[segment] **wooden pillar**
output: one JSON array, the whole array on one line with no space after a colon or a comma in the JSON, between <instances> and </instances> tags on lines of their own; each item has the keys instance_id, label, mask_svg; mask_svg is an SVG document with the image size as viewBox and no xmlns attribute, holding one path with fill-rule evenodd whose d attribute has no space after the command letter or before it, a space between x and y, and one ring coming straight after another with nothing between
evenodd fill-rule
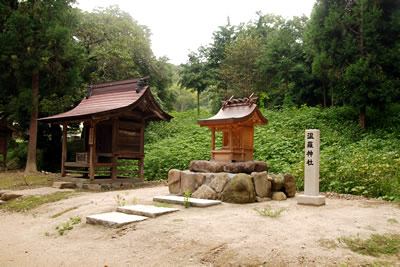
<instances>
[{"instance_id":1,"label":"wooden pillar","mask_svg":"<svg viewBox=\"0 0 400 267\"><path fill-rule=\"evenodd\" d=\"M112 167L111 176L112 180L116 180L117 178L117 165L118 167L117 145L118 140L117 138L119 125L118 124L118 118L116 118L113 120L112 129Z\"/></svg>"},{"instance_id":2,"label":"wooden pillar","mask_svg":"<svg viewBox=\"0 0 400 267\"><path fill-rule=\"evenodd\" d=\"M63 123L62 126L63 127L62 132L62 149L61 166L61 176L64 177L66 176L65 164L67 157L67 123Z\"/></svg>"},{"instance_id":3,"label":"wooden pillar","mask_svg":"<svg viewBox=\"0 0 400 267\"><path fill-rule=\"evenodd\" d=\"M215 128L211 128L211 159L214 160L214 156L215 144Z\"/></svg>"},{"instance_id":4,"label":"wooden pillar","mask_svg":"<svg viewBox=\"0 0 400 267\"><path fill-rule=\"evenodd\" d=\"M143 174L144 166L144 158L140 158L138 164L138 176L140 177L138 177L142 182L144 179L144 172Z\"/></svg>"},{"instance_id":5,"label":"wooden pillar","mask_svg":"<svg viewBox=\"0 0 400 267\"><path fill-rule=\"evenodd\" d=\"M94 180L95 173L96 153L96 124L93 122L92 121L89 131L89 153L90 161L89 159L90 164L89 169L89 177L92 183Z\"/></svg>"},{"instance_id":6,"label":"wooden pillar","mask_svg":"<svg viewBox=\"0 0 400 267\"><path fill-rule=\"evenodd\" d=\"M233 128L231 128L233 127L229 128L229 149L232 153L233 151ZM232 155L233 157L233 154Z\"/></svg>"}]
</instances>

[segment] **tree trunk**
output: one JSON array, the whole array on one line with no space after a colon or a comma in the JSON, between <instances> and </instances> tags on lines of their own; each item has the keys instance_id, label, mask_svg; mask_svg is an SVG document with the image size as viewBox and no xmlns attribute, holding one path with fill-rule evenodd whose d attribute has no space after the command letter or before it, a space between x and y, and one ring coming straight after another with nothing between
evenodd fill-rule
<instances>
[{"instance_id":1,"label":"tree trunk","mask_svg":"<svg viewBox=\"0 0 400 267\"><path fill-rule=\"evenodd\" d=\"M29 140L27 159L25 172L37 172L36 159L37 136L38 105L39 83L39 70L35 70L32 77L32 81L33 103L33 107L31 113L30 119Z\"/></svg>"},{"instance_id":2,"label":"tree trunk","mask_svg":"<svg viewBox=\"0 0 400 267\"><path fill-rule=\"evenodd\" d=\"M360 109L360 125L361 129L365 129L366 127L366 107L364 104Z\"/></svg>"}]
</instances>

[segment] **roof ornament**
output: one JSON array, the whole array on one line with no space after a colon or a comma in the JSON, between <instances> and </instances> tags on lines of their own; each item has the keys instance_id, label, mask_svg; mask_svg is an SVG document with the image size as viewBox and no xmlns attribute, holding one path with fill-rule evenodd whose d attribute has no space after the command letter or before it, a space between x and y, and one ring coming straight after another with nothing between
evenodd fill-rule
<instances>
[{"instance_id":1,"label":"roof ornament","mask_svg":"<svg viewBox=\"0 0 400 267\"><path fill-rule=\"evenodd\" d=\"M92 88L92 84L88 86L87 89L86 99L90 98L91 94L92 96L92 90L93 92Z\"/></svg>"},{"instance_id":2,"label":"roof ornament","mask_svg":"<svg viewBox=\"0 0 400 267\"><path fill-rule=\"evenodd\" d=\"M239 106L248 105L249 107L256 103L256 99L257 101L258 97L253 97L254 93L252 93L249 97L247 90L246 91L246 97L244 98L240 98L236 99L235 100L233 94L228 100L225 94L225 99L226 100L222 101L222 110L223 110L228 107L235 106Z\"/></svg>"},{"instance_id":3,"label":"roof ornament","mask_svg":"<svg viewBox=\"0 0 400 267\"><path fill-rule=\"evenodd\" d=\"M136 93L139 93L142 89L148 85L147 80L143 78L142 78L138 80L137 85Z\"/></svg>"}]
</instances>

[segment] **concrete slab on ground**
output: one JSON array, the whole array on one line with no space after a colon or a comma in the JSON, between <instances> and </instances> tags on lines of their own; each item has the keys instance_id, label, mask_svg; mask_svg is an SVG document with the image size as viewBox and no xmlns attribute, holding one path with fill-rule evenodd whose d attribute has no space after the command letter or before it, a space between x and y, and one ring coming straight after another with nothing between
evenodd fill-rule
<instances>
[{"instance_id":1,"label":"concrete slab on ground","mask_svg":"<svg viewBox=\"0 0 400 267\"><path fill-rule=\"evenodd\" d=\"M193 198L188 198L188 201L192 207L207 207L215 205L221 204L222 202L218 200L212 200ZM157 197L153 197L153 201L160 202L185 205L184 204L185 200L185 198L181 196L155 196Z\"/></svg>"},{"instance_id":2,"label":"concrete slab on ground","mask_svg":"<svg viewBox=\"0 0 400 267\"><path fill-rule=\"evenodd\" d=\"M88 216L86 218L86 223L91 224L97 224L112 228L118 228L131 223L142 221L147 219L147 217L135 215L131 215L123 213L117 212L110 212L108 213L99 214Z\"/></svg>"},{"instance_id":3,"label":"concrete slab on ground","mask_svg":"<svg viewBox=\"0 0 400 267\"><path fill-rule=\"evenodd\" d=\"M180 210L175 208L162 207L158 207L150 205L132 205L130 206L122 206L117 208L117 211L122 213L138 215L154 218L154 217L173 212Z\"/></svg>"}]
</instances>

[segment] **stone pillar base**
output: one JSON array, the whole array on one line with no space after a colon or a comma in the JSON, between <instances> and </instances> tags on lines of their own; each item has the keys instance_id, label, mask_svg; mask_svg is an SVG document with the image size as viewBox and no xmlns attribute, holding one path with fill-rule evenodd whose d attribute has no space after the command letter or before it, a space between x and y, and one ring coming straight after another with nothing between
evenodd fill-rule
<instances>
[{"instance_id":1,"label":"stone pillar base","mask_svg":"<svg viewBox=\"0 0 400 267\"><path fill-rule=\"evenodd\" d=\"M306 195L302 194L304 195L298 195L297 198L297 203L300 204L305 205L309 205L318 206L325 205L325 196L321 195L317 196L312 196Z\"/></svg>"}]
</instances>

